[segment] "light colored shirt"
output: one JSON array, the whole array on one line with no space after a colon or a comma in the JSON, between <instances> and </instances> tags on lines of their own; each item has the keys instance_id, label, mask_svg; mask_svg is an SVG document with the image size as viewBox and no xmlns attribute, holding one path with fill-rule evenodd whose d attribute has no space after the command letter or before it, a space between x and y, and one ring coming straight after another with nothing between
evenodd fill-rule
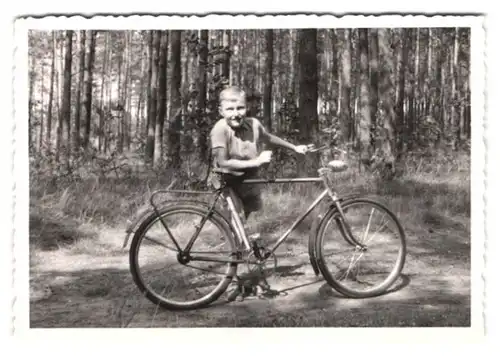
<instances>
[{"instance_id":1,"label":"light colored shirt","mask_svg":"<svg viewBox=\"0 0 500 361\"><path fill-rule=\"evenodd\" d=\"M246 118L240 128L234 129L230 127L225 119L221 119L215 124L210 133L210 140L212 150L216 148L224 148L228 159L232 159L247 160L255 158L260 154L260 148L259 141L263 130L263 126L256 118ZM214 167L219 167L216 163L216 159L214 159L213 164Z\"/></svg>"}]
</instances>

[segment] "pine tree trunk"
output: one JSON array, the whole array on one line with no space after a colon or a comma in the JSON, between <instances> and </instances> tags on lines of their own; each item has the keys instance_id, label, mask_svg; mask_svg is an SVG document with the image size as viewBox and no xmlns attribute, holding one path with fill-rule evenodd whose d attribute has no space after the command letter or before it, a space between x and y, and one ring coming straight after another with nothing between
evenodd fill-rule
<instances>
[{"instance_id":1,"label":"pine tree trunk","mask_svg":"<svg viewBox=\"0 0 500 361\"><path fill-rule=\"evenodd\" d=\"M50 76L50 84L48 106L47 115L46 138L45 143L46 141L46 154L50 154L52 149L51 142L53 111L54 86L55 78L55 66L56 60L57 40L55 35L55 31L52 31L52 42L53 46L52 51L52 56Z\"/></svg>"},{"instance_id":2,"label":"pine tree trunk","mask_svg":"<svg viewBox=\"0 0 500 361\"><path fill-rule=\"evenodd\" d=\"M360 67L359 71L360 77L360 114L358 130L358 142L360 149L360 158L363 164L369 164L371 156L370 142L371 140L371 113L370 106L371 102L370 95L369 68L369 59L368 55L369 51L368 29L358 29L359 37L359 55Z\"/></svg>"},{"instance_id":3,"label":"pine tree trunk","mask_svg":"<svg viewBox=\"0 0 500 361\"><path fill-rule=\"evenodd\" d=\"M201 30L200 35L199 56L198 65L199 71L198 80L197 117L197 125L199 133L198 142L199 155L201 160L206 160L208 155L208 143L207 145L209 127L208 118L206 111L207 105L207 73L206 73L208 58L208 30Z\"/></svg>"},{"instance_id":4,"label":"pine tree trunk","mask_svg":"<svg viewBox=\"0 0 500 361\"><path fill-rule=\"evenodd\" d=\"M274 67L275 80L273 81L275 86L274 87L273 97L274 101L273 114L280 110L281 106L282 82L282 61L281 63L282 55L282 49L283 39L281 35L281 30L273 30L276 46L272 56L276 59ZM277 134L281 134L281 116L276 118L275 130Z\"/></svg>"},{"instance_id":5,"label":"pine tree trunk","mask_svg":"<svg viewBox=\"0 0 500 361\"><path fill-rule=\"evenodd\" d=\"M421 75L419 68L420 68L419 61L420 57L419 52L420 54L420 29L416 27L415 32L415 43L414 66L414 78L413 101L413 112L412 110L413 118L413 123L416 124L419 118L419 112L418 112L420 101L420 83L419 78Z\"/></svg>"},{"instance_id":6,"label":"pine tree trunk","mask_svg":"<svg viewBox=\"0 0 500 361\"><path fill-rule=\"evenodd\" d=\"M155 127L155 139L154 162L155 165L160 164L163 154L163 129L166 112L167 94L167 70L168 64L167 60L168 54L168 46L169 36L168 31L161 31L160 38L159 60L158 67L159 65L158 74L158 100Z\"/></svg>"},{"instance_id":7,"label":"pine tree trunk","mask_svg":"<svg viewBox=\"0 0 500 361\"><path fill-rule=\"evenodd\" d=\"M225 50L224 62L222 64L222 76L229 81L230 77L230 54L231 46L230 48L231 40L231 30L225 30L223 34L223 46Z\"/></svg>"},{"instance_id":8,"label":"pine tree trunk","mask_svg":"<svg viewBox=\"0 0 500 361\"><path fill-rule=\"evenodd\" d=\"M458 60L458 56L459 42L458 31L455 27L452 32L453 40L453 55L450 62L451 91L451 109L450 122L452 127L455 131L454 147L456 148L459 146L461 138L460 127L459 112L460 112L457 99L457 82L459 82L459 79L457 75Z\"/></svg>"},{"instance_id":9,"label":"pine tree trunk","mask_svg":"<svg viewBox=\"0 0 500 361\"><path fill-rule=\"evenodd\" d=\"M295 92L296 67L296 51L295 51L297 39L297 30L291 29L289 31L289 48L288 46L289 67L287 92L294 94Z\"/></svg>"},{"instance_id":10,"label":"pine tree trunk","mask_svg":"<svg viewBox=\"0 0 500 361\"><path fill-rule=\"evenodd\" d=\"M395 133L395 125L394 98L394 85L392 81L392 74L395 73L395 67L393 54L390 45L388 29L378 29L378 47L381 57L379 84L379 93L381 105L381 123L379 140L376 148L381 150L383 166L382 174L384 178L393 178L395 169L395 142L396 138Z\"/></svg>"},{"instance_id":11,"label":"pine tree trunk","mask_svg":"<svg viewBox=\"0 0 500 361\"><path fill-rule=\"evenodd\" d=\"M73 133L73 139L75 153L79 150L80 144L80 131L81 101L81 92L84 82L85 60L85 53L86 31L79 31L79 69L75 105L76 103L75 123Z\"/></svg>"},{"instance_id":12,"label":"pine tree trunk","mask_svg":"<svg viewBox=\"0 0 500 361\"><path fill-rule=\"evenodd\" d=\"M83 146L88 149L90 141L91 120L92 98L92 90L93 72L95 51L96 31L92 30L88 30L87 33L86 38L90 40L86 49L86 53L85 58L86 58L84 78L84 98L83 102L84 108L84 129Z\"/></svg>"},{"instance_id":13,"label":"pine tree trunk","mask_svg":"<svg viewBox=\"0 0 500 361\"><path fill-rule=\"evenodd\" d=\"M332 33L331 44L331 65L332 77L328 91L328 93L333 93L332 103L336 106L335 113L336 117L340 117L341 111L339 106L340 102L341 92L340 93L341 87L337 85L341 82L339 74L339 57L338 34L338 30L332 28L331 33ZM328 49L325 51L328 53Z\"/></svg>"},{"instance_id":14,"label":"pine tree trunk","mask_svg":"<svg viewBox=\"0 0 500 361\"><path fill-rule=\"evenodd\" d=\"M408 63L409 48L408 39L408 29L402 29L400 40L399 50L397 50L401 52L401 61L399 73L399 92L397 109L398 115L399 120L396 127L398 136L398 143L397 147L399 155L402 155L408 142L408 138L406 126L406 115L405 111L406 91L406 67Z\"/></svg>"},{"instance_id":15,"label":"pine tree trunk","mask_svg":"<svg viewBox=\"0 0 500 361\"><path fill-rule=\"evenodd\" d=\"M180 135L182 128L182 119L181 88L182 77L181 72L181 38L182 32L179 30L175 30L171 32L171 62L172 73L170 85L171 105L169 116L168 133L168 165L174 169L180 169L181 162L181 158L180 149L181 151Z\"/></svg>"},{"instance_id":16,"label":"pine tree trunk","mask_svg":"<svg viewBox=\"0 0 500 361\"><path fill-rule=\"evenodd\" d=\"M410 152L413 148L413 145L415 136L416 110L415 112L416 104L416 97L418 84L417 80L418 74L417 68L418 64L418 58L417 54L418 49L418 45L415 46L414 62L414 66L410 67L410 71L411 76L410 80L411 88L407 94L408 106L406 119L407 123L406 132L407 130L407 135L406 140L407 148ZM410 29L406 42L410 43L409 48L413 44L417 42L413 40L417 37L418 31L418 27L412 31ZM413 31L415 34L415 38L411 35Z\"/></svg>"},{"instance_id":17,"label":"pine tree trunk","mask_svg":"<svg viewBox=\"0 0 500 361\"><path fill-rule=\"evenodd\" d=\"M104 122L105 117L104 100L105 89L107 64L108 53L109 33L105 31L105 39L103 53L103 62L101 74L101 79L100 100L99 107L100 111L99 114L98 137L97 136L98 144L98 149L100 153L102 150L105 137Z\"/></svg>"},{"instance_id":18,"label":"pine tree trunk","mask_svg":"<svg viewBox=\"0 0 500 361\"><path fill-rule=\"evenodd\" d=\"M378 59L379 55L378 42L378 38L377 29L371 29L368 31L369 41L369 57L370 61L369 63L370 85L370 107L371 121L370 142L373 146L374 142L374 137L376 133L376 129L378 128L378 121L377 116L379 96L378 97L379 77L379 63Z\"/></svg>"},{"instance_id":19,"label":"pine tree trunk","mask_svg":"<svg viewBox=\"0 0 500 361\"><path fill-rule=\"evenodd\" d=\"M273 84L273 30L271 29L265 31L265 62L264 75L263 108L263 113L264 123L269 131L272 132L272 113L271 115Z\"/></svg>"},{"instance_id":20,"label":"pine tree trunk","mask_svg":"<svg viewBox=\"0 0 500 361\"><path fill-rule=\"evenodd\" d=\"M131 125L132 121L131 110L131 90L132 86L131 77L132 45L132 32L127 30L126 35L126 47L127 51L125 71L125 77L124 82L125 86L124 93L125 109L124 118L125 128L124 141L124 145L127 150L130 150L131 140Z\"/></svg>"},{"instance_id":21,"label":"pine tree trunk","mask_svg":"<svg viewBox=\"0 0 500 361\"><path fill-rule=\"evenodd\" d=\"M432 77L432 57L433 39L432 30L430 27L428 30L428 38L427 61L427 70L425 83L424 92L427 96L430 92L430 80ZM430 116L433 112L432 103L431 99L426 99L426 105L425 112L426 116Z\"/></svg>"},{"instance_id":22,"label":"pine tree trunk","mask_svg":"<svg viewBox=\"0 0 500 361\"><path fill-rule=\"evenodd\" d=\"M351 115L351 48L352 44L351 37L351 29L343 29L344 39L341 51L341 74L340 81L341 85L340 100L340 111L341 138L344 143L348 143L352 136L352 123L353 123Z\"/></svg>"},{"instance_id":23,"label":"pine tree trunk","mask_svg":"<svg viewBox=\"0 0 500 361\"><path fill-rule=\"evenodd\" d=\"M28 66L29 70L29 97L28 120L28 146L30 151L35 148L33 142L33 135L34 129L33 125L34 119L33 115L34 111L33 112L34 105L33 96L36 76L35 63L33 56L29 56L29 62Z\"/></svg>"},{"instance_id":24,"label":"pine tree trunk","mask_svg":"<svg viewBox=\"0 0 500 361\"><path fill-rule=\"evenodd\" d=\"M296 31L298 36L299 57L298 61L299 65L299 105L300 131L299 140L301 144L308 144L315 141L318 130L318 116L317 112L318 94L318 74L317 51L317 29L300 29ZM305 176L315 174L318 167L318 159L314 157L309 157L298 161L298 173Z\"/></svg>"},{"instance_id":25,"label":"pine tree trunk","mask_svg":"<svg viewBox=\"0 0 500 361\"><path fill-rule=\"evenodd\" d=\"M240 44L238 48L239 50L238 74L238 83L245 88L247 88L247 80L249 80L245 77L244 64L243 66L244 60L245 58L246 60L246 40L247 32L245 31L241 31L239 36L240 42Z\"/></svg>"},{"instance_id":26,"label":"pine tree trunk","mask_svg":"<svg viewBox=\"0 0 500 361\"><path fill-rule=\"evenodd\" d=\"M62 96L63 92L62 90L63 86L64 48L64 44L63 37L64 33L61 31L58 38L59 54L58 56L59 60L58 64L57 91L57 114L58 116L56 132L56 162L59 162L60 156L60 150L61 146L63 125L62 108Z\"/></svg>"},{"instance_id":27,"label":"pine tree trunk","mask_svg":"<svg viewBox=\"0 0 500 361\"><path fill-rule=\"evenodd\" d=\"M70 160L71 152L71 87L72 45L72 41L73 31L67 29L65 39L65 48L64 67L63 88L62 109L63 125L65 129L67 159L68 165Z\"/></svg>"},{"instance_id":28,"label":"pine tree trunk","mask_svg":"<svg viewBox=\"0 0 500 361\"><path fill-rule=\"evenodd\" d=\"M111 142L110 135L112 134L111 130L112 126L112 115L110 109L111 109L112 91L111 93L112 88L111 75L106 79L108 80L106 88L106 102L104 106L105 111L104 116L105 114L104 123L104 153L107 154L110 150L111 147L110 142ZM113 53L111 47L108 52L108 57L107 64L109 64L108 69L112 67L111 63ZM111 41L111 34L109 34L110 39Z\"/></svg>"},{"instance_id":29,"label":"pine tree trunk","mask_svg":"<svg viewBox=\"0 0 500 361\"><path fill-rule=\"evenodd\" d=\"M140 79L138 96L136 117L135 128L133 133L135 137L141 139L141 132L143 128L142 125L143 123L142 116L144 97L144 75L146 71L146 67L147 53L144 48L144 43L145 42L141 41L141 48L140 52L141 56L141 68L140 72L141 76Z\"/></svg>"},{"instance_id":30,"label":"pine tree trunk","mask_svg":"<svg viewBox=\"0 0 500 361\"><path fill-rule=\"evenodd\" d=\"M155 135L157 103L158 83L158 63L159 59L158 57L160 40L159 35L159 31L152 30L150 31L149 52L150 58L148 74L148 82L148 94L148 132L145 155L147 164L154 165Z\"/></svg>"},{"instance_id":31,"label":"pine tree trunk","mask_svg":"<svg viewBox=\"0 0 500 361\"><path fill-rule=\"evenodd\" d=\"M45 111L44 106L44 99L45 91L44 87L45 69L45 64L43 61L41 64L41 76L40 80L41 98L41 118L40 123L39 134L37 140L37 150L39 154L42 154L43 150L43 146L44 126L44 115Z\"/></svg>"},{"instance_id":32,"label":"pine tree trunk","mask_svg":"<svg viewBox=\"0 0 500 361\"><path fill-rule=\"evenodd\" d=\"M447 59L445 45L445 37L444 32L445 31L441 30L440 42L439 61L437 68L437 82L440 86L437 90L437 98L439 101L439 106L436 107L435 118L439 123L440 131L439 142L442 142L444 137L446 128L445 105L445 98L446 60Z\"/></svg>"}]
</instances>

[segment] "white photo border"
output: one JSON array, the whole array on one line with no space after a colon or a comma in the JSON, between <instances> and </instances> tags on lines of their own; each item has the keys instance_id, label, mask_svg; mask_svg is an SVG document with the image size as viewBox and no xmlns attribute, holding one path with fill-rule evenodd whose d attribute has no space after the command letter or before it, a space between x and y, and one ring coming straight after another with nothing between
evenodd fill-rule
<instances>
[{"instance_id":1,"label":"white photo border","mask_svg":"<svg viewBox=\"0 0 500 361\"><path fill-rule=\"evenodd\" d=\"M484 293L485 285L484 272L485 238L485 142L485 34L483 16L355 15L339 17L327 15L274 15L270 16L240 15L172 16L133 15L129 16L98 16L90 18L79 16L49 16L38 19L31 18L17 20L15 26L15 81L14 85L15 127L14 179L15 183L15 236L13 248L15 261L14 284L15 301L14 306L14 335L28 341L65 343L77 340L99 344L113 342L128 343L155 342L156 347L166 347L165 343L190 345L194 339L200 344L218 342L240 344L250 342L260 343L301 342L314 337L315 342L328 345L333 339L339 343L378 343L383 341L410 343L418 338L419 342L432 343L452 342L457 343L479 342L484 336ZM374 329L370 328L258 329L227 329L223 328L157 329L29 329L29 262L28 231L29 209L28 128L27 30L98 29L133 30L140 29L209 29L292 28L361 28L387 27L471 27L471 116L472 120L471 145L471 327L443 328L406 328Z\"/></svg>"}]
</instances>

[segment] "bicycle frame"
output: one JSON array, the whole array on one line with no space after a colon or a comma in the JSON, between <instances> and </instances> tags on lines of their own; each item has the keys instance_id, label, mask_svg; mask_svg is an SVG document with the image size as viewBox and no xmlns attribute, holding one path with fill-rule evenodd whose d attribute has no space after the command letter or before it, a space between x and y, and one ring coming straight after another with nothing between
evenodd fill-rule
<instances>
[{"instance_id":1,"label":"bicycle frame","mask_svg":"<svg viewBox=\"0 0 500 361\"><path fill-rule=\"evenodd\" d=\"M268 252L262 257L266 259L278 249L280 245L286 241L289 236L297 227L318 205L323 199L329 196L338 208L338 198L335 192L328 186L326 177L322 176L321 177L299 178L252 179L247 179L242 182L246 184L272 184L295 183L323 183L325 188L308 207L306 211L296 218L292 224L277 240ZM206 221L214 210L216 204L220 196L223 195L227 187L224 186L216 190L216 197L212 204L200 223L196 228L196 232L192 236L184 250L178 248L180 253L188 256L188 261L202 261L225 262L232 260L225 258L189 255L191 249L201 229ZM242 242L246 251L250 251L252 248L248 240L240 217L236 211L230 195L228 194L224 196L229 208L233 223L232 224L239 242ZM173 238L170 231L167 231L169 235L177 246L177 242ZM165 227L168 226L162 222ZM242 263L237 261L235 263Z\"/></svg>"},{"instance_id":2,"label":"bicycle frame","mask_svg":"<svg viewBox=\"0 0 500 361\"><path fill-rule=\"evenodd\" d=\"M278 239L271 248L269 252L273 254L276 250L288 237L297 227L318 205L330 192L330 190L325 181L321 176L316 178L287 178L265 179L247 179L242 182L246 184L273 184L296 183L319 183L324 182L327 188L321 192L309 206L306 211L296 218L292 224ZM246 238L241 239L244 243L246 250L250 250L251 247ZM232 216L238 220L241 217L235 212L231 212ZM227 196L226 201L231 202L231 198ZM337 197L332 193L334 201ZM244 230L239 228L238 232L240 233ZM242 222L237 222L238 227Z\"/></svg>"}]
</instances>

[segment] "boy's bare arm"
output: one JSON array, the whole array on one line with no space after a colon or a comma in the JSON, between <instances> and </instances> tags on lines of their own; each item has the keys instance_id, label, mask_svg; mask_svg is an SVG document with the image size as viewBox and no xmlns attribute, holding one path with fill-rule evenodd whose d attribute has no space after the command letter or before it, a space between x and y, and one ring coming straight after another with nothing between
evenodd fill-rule
<instances>
[{"instance_id":1,"label":"boy's bare arm","mask_svg":"<svg viewBox=\"0 0 500 361\"><path fill-rule=\"evenodd\" d=\"M234 170L241 170L249 168L255 168L269 161L260 156L256 158L248 160L227 159L226 152L224 148L215 148L213 150L216 161L219 166L222 167Z\"/></svg>"},{"instance_id":2,"label":"boy's bare arm","mask_svg":"<svg viewBox=\"0 0 500 361\"><path fill-rule=\"evenodd\" d=\"M270 133L263 127L261 129L263 138L269 143L272 144L280 146L291 150L296 152L303 153L303 151L299 150L298 147L293 144Z\"/></svg>"},{"instance_id":3,"label":"boy's bare arm","mask_svg":"<svg viewBox=\"0 0 500 361\"><path fill-rule=\"evenodd\" d=\"M268 142L272 144L276 145L295 151L295 145L292 144L283 139L280 138L272 134L266 132L267 135L265 136Z\"/></svg>"}]
</instances>

